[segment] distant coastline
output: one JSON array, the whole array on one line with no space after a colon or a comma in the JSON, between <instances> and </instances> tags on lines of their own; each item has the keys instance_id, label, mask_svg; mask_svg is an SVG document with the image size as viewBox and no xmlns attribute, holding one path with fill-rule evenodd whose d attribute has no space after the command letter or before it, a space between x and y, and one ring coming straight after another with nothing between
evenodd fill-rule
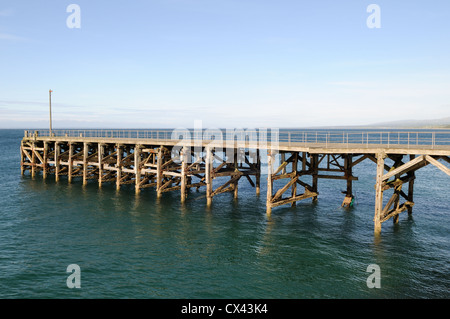
<instances>
[{"instance_id":1,"label":"distant coastline","mask_svg":"<svg viewBox=\"0 0 450 319\"><path fill-rule=\"evenodd\" d=\"M281 129L286 130L290 129L297 130L311 130L315 129L322 130L365 130L369 129L372 130L376 129L385 130L424 130L428 129L437 130L446 130L450 129L450 117L440 118L442 119L418 120L406 120L386 122L361 125L321 125L298 127L278 127ZM152 129L171 130L175 128L153 127L128 128L118 127L106 127L102 126L96 127L74 127L71 126L67 127L54 127L54 129L77 130L93 130L97 129L112 130L139 130ZM1 129L11 129L34 130L38 130L47 129L47 124L23 128L0 128Z\"/></svg>"},{"instance_id":2,"label":"distant coastline","mask_svg":"<svg viewBox=\"0 0 450 319\"><path fill-rule=\"evenodd\" d=\"M355 125L333 126L321 126L307 127L307 129L361 129L359 130L368 129L381 129L385 130L389 129L394 130L421 129L419 130L430 129L436 130L443 129L450 129L450 117L445 117L445 118L425 120L416 120L412 119L408 120L394 121L377 123L365 125Z\"/></svg>"}]
</instances>

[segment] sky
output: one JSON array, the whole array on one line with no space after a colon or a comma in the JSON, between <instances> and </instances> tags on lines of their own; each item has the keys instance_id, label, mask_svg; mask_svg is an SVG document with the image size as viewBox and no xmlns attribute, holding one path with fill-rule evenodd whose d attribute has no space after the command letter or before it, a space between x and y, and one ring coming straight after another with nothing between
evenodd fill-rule
<instances>
[{"instance_id":1,"label":"sky","mask_svg":"<svg viewBox=\"0 0 450 319\"><path fill-rule=\"evenodd\" d=\"M436 119L450 116L450 1L382 0L146 0L120 1L44 0L40 1L0 0L0 128L49 128L49 90L52 89L52 128L191 128L199 120L204 128L223 127L255 128L264 127L296 127L360 125L409 119ZM67 7L75 3L80 10L78 15ZM367 10L370 4L377 4L377 10Z\"/></svg>"}]
</instances>

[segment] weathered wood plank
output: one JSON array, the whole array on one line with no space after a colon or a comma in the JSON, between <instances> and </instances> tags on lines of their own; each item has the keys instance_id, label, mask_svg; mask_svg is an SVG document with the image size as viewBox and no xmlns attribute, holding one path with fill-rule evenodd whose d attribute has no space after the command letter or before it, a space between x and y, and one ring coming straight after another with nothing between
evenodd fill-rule
<instances>
[{"instance_id":1,"label":"weathered wood plank","mask_svg":"<svg viewBox=\"0 0 450 319\"><path fill-rule=\"evenodd\" d=\"M438 168L445 173L450 176L450 169L438 161L434 158L428 155L425 156L426 161L427 161L433 165Z\"/></svg>"},{"instance_id":2,"label":"weathered wood plank","mask_svg":"<svg viewBox=\"0 0 450 319\"><path fill-rule=\"evenodd\" d=\"M271 206L274 207L279 206L290 203L302 200L309 198L313 198L318 196L318 194L314 192L310 192L308 191L303 194L292 197L286 199L282 199L278 201L271 203Z\"/></svg>"},{"instance_id":3,"label":"weathered wood plank","mask_svg":"<svg viewBox=\"0 0 450 319\"><path fill-rule=\"evenodd\" d=\"M422 155L410 161L409 162L394 169L392 169L387 173L382 176L382 181L389 179L389 178L398 174L403 174L408 172L413 166L422 162L425 160L425 157Z\"/></svg>"},{"instance_id":4,"label":"weathered wood plank","mask_svg":"<svg viewBox=\"0 0 450 319\"><path fill-rule=\"evenodd\" d=\"M298 176L296 176L290 180L286 185L277 191L271 201L273 202L277 200L285 191L295 183L297 182L298 178Z\"/></svg>"}]
</instances>

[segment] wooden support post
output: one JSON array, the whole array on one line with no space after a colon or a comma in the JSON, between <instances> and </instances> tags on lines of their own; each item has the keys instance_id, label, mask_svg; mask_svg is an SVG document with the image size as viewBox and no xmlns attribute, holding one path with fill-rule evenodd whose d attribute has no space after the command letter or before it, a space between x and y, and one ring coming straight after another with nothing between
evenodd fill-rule
<instances>
[{"instance_id":1,"label":"wooden support post","mask_svg":"<svg viewBox=\"0 0 450 319\"><path fill-rule=\"evenodd\" d=\"M398 211L400 206L400 193L402 186L401 184L395 188L395 190L394 195L395 193L394 208L397 212ZM399 214L395 214L397 215L393 216L393 222L394 224L398 224L399 218Z\"/></svg>"},{"instance_id":2,"label":"wooden support post","mask_svg":"<svg viewBox=\"0 0 450 319\"><path fill-rule=\"evenodd\" d=\"M347 178L347 195L349 196L353 196L352 185L352 156L351 154L347 154L345 157L345 164L344 162L345 168L345 175Z\"/></svg>"},{"instance_id":3,"label":"wooden support post","mask_svg":"<svg viewBox=\"0 0 450 319\"><path fill-rule=\"evenodd\" d=\"M135 179L135 189L136 193L139 193L140 191L139 182L140 184L141 178L141 150L140 145L135 145L134 150L134 159Z\"/></svg>"},{"instance_id":4,"label":"wooden support post","mask_svg":"<svg viewBox=\"0 0 450 319\"><path fill-rule=\"evenodd\" d=\"M162 159L163 154L162 150L163 148L161 145L158 150L157 157L157 172L156 176L157 182L156 180L157 186L157 198L160 198L162 195L161 189L162 185L162 177L163 179L162 170L162 165L163 157Z\"/></svg>"},{"instance_id":5,"label":"wooden support post","mask_svg":"<svg viewBox=\"0 0 450 319\"><path fill-rule=\"evenodd\" d=\"M21 141L20 150L20 157L21 161L20 162L21 174L23 177L25 169L24 166L24 154L23 145L23 141Z\"/></svg>"},{"instance_id":6,"label":"wooden support post","mask_svg":"<svg viewBox=\"0 0 450 319\"><path fill-rule=\"evenodd\" d=\"M413 195L414 189L415 171L411 171L407 173L409 174L408 175L413 178L411 178L408 183L408 201L412 203L414 202L414 197ZM408 205L407 209L408 213L408 214L412 214L412 205ZM413 160L415 157L415 155L410 155L410 160Z\"/></svg>"},{"instance_id":7,"label":"wooden support post","mask_svg":"<svg viewBox=\"0 0 450 319\"><path fill-rule=\"evenodd\" d=\"M188 153L185 146L184 146L180 152L181 168L181 195L180 193L181 198L181 202L184 203L186 199L186 184L187 180L186 175L187 161Z\"/></svg>"},{"instance_id":8,"label":"wooden support post","mask_svg":"<svg viewBox=\"0 0 450 319\"><path fill-rule=\"evenodd\" d=\"M103 165L102 160L103 162L103 156L104 146L102 143L98 143L98 152L97 150L98 158L98 183L100 188L102 185L103 179L102 181L103 175Z\"/></svg>"},{"instance_id":9,"label":"wooden support post","mask_svg":"<svg viewBox=\"0 0 450 319\"><path fill-rule=\"evenodd\" d=\"M319 165L318 154L313 154L311 155L311 159L312 177L312 190L314 193L318 193L318 167ZM313 202L317 201L317 196L315 196L312 198Z\"/></svg>"},{"instance_id":10,"label":"wooden support post","mask_svg":"<svg viewBox=\"0 0 450 319\"><path fill-rule=\"evenodd\" d=\"M268 161L267 168L268 166L267 179L267 189L266 208L266 212L269 216L271 214L272 206L272 201L271 203L273 192L273 181L272 177L273 169L273 157L272 152L269 148L267 151L268 155Z\"/></svg>"},{"instance_id":11,"label":"wooden support post","mask_svg":"<svg viewBox=\"0 0 450 319\"><path fill-rule=\"evenodd\" d=\"M259 196L260 194L260 185L261 167L260 152L259 147L256 152L257 152L256 167L255 181L256 191L256 195Z\"/></svg>"},{"instance_id":12,"label":"wooden support post","mask_svg":"<svg viewBox=\"0 0 450 319\"><path fill-rule=\"evenodd\" d=\"M285 157L286 154L283 152L281 152L280 156L281 158L281 162L282 164L286 162L286 158ZM286 166L283 166L281 173L282 174L286 174Z\"/></svg>"},{"instance_id":13,"label":"wooden support post","mask_svg":"<svg viewBox=\"0 0 450 319\"><path fill-rule=\"evenodd\" d=\"M344 207L350 207L352 203L353 199L352 183L353 179L352 172L352 155L350 154L343 154L342 156L344 159L344 178L345 178L347 182L346 193L344 200L341 206Z\"/></svg>"},{"instance_id":14,"label":"wooden support post","mask_svg":"<svg viewBox=\"0 0 450 319\"><path fill-rule=\"evenodd\" d=\"M402 184L401 184L397 186L396 185L394 192L395 195L394 208L397 211L399 209L400 203L400 193L402 189ZM394 224L398 224L399 218L399 214L395 214L397 215L393 216L393 222ZM400 178L402 174L397 174L399 175L395 175L395 180L400 180ZM401 163L403 158L403 156L400 156L398 159L399 163Z\"/></svg>"},{"instance_id":15,"label":"wooden support post","mask_svg":"<svg viewBox=\"0 0 450 319\"><path fill-rule=\"evenodd\" d=\"M384 162L385 154L383 153L376 154L377 162L376 184L375 189L376 192L375 203L374 229L375 234L381 233L381 217L383 209L383 191L382 187L383 183L382 179L384 172Z\"/></svg>"},{"instance_id":16,"label":"wooden support post","mask_svg":"<svg viewBox=\"0 0 450 319\"><path fill-rule=\"evenodd\" d=\"M60 146L58 142L55 142L55 157L54 155L55 161L55 181L58 182L59 180L60 162Z\"/></svg>"},{"instance_id":17,"label":"wooden support post","mask_svg":"<svg viewBox=\"0 0 450 319\"><path fill-rule=\"evenodd\" d=\"M306 170L306 168L307 154L308 153L304 152L302 154L302 171L305 172Z\"/></svg>"},{"instance_id":18,"label":"wooden support post","mask_svg":"<svg viewBox=\"0 0 450 319\"><path fill-rule=\"evenodd\" d=\"M87 177L88 163L87 161L89 148L89 144L85 142L83 144L83 185L87 185Z\"/></svg>"},{"instance_id":19,"label":"wooden support post","mask_svg":"<svg viewBox=\"0 0 450 319\"><path fill-rule=\"evenodd\" d=\"M206 188L207 206L210 206L212 203L212 165L212 154L210 146L205 148L206 153L205 172Z\"/></svg>"},{"instance_id":20,"label":"wooden support post","mask_svg":"<svg viewBox=\"0 0 450 319\"><path fill-rule=\"evenodd\" d=\"M72 182L73 164L73 143L70 143L69 141L69 149L68 166L68 182L70 183Z\"/></svg>"},{"instance_id":21,"label":"wooden support post","mask_svg":"<svg viewBox=\"0 0 450 319\"><path fill-rule=\"evenodd\" d=\"M122 164L121 166L122 157L123 153L122 155L123 150L120 144L117 144L116 146L117 150L117 154L116 169L116 189L119 190L120 188L120 182L122 175Z\"/></svg>"},{"instance_id":22,"label":"wooden support post","mask_svg":"<svg viewBox=\"0 0 450 319\"><path fill-rule=\"evenodd\" d=\"M295 176L292 178L298 178L297 166L298 162L298 155L300 155L296 152L294 155L294 157L292 163L292 173L295 173ZM294 184L293 182L291 194L292 198L296 197L297 189L297 182L295 182ZM296 207L296 201L293 201L291 205L291 207Z\"/></svg>"},{"instance_id":23,"label":"wooden support post","mask_svg":"<svg viewBox=\"0 0 450 319\"><path fill-rule=\"evenodd\" d=\"M35 142L32 142L32 158L31 165L32 163L31 172L31 176L34 177L35 177L36 171L36 163L35 146Z\"/></svg>"},{"instance_id":24,"label":"wooden support post","mask_svg":"<svg viewBox=\"0 0 450 319\"><path fill-rule=\"evenodd\" d=\"M234 170L236 173L239 172L238 167L238 156L239 148L236 148L234 154ZM238 184L239 178L234 181L233 184L234 198L237 199L238 197ZM233 178L232 176L231 178Z\"/></svg>"},{"instance_id":25,"label":"wooden support post","mask_svg":"<svg viewBox=\"0 0 450 319\"><path fill-rule=\"evenodd\" d=\"M45 179L47 178L48 168L48 142L45 141L44 144L43 162L43 179Z\"/></svg>"}]
</instances>

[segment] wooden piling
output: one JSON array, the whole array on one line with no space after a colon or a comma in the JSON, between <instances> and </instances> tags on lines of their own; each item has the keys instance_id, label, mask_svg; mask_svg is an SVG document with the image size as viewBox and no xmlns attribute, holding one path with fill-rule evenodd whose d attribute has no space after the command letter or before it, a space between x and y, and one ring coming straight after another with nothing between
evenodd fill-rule
<instances>
[{"instance_id":1,"label":"wooden piling","mask_svg":"<svg viewBox=\"0 0 450 319\"><path fill-rule=\"evenodd\" d=\"M134 150L134 160L135 180L135 189L136 193L139 193L140 191L140 187L139 187L141 179L141 150L140 145L135 145Z\"/></svg>"},{"instance_id":2,"label":"wooden piling","mask_svg":"<svg viewBox=\"0 0 450 319\"><path fill-rule=\"evenodd\" d=\"M23 177L25 169L24 162L25 164L24 157L24 150L23 141L21 141L20 148L20 164L21 174Z\"/></svg>"},{"instance_id":3,"label":"wooden piling","mask_svg":"<svg viewBox=\"0 0 450 319\"><path fill-rule=\"evenodd\" d=\"M186 175L187 161L188 153L187 155L187 150L184 146L183 148L180 152L181 168L181 187L180 192L181 202L184 203L186 199L186 187L187 179Z\"/></svg>"},{"instance_id":4,"label":"wooden piling","mask_svg":"<svg viewBox=\"0 0 450 319\"><path fill-rule=\"evenodd\" d=\"M407 173L410 177L410 179L408 183L408 201L413 203L414 201L414 187L415 175L415 171L411 171ZM408 214L412 214L413 206L411 205L409 205L407 209L408 213ZM410 155L410 161L415 159L415 155Z\"/></svg>"},{"instance_id":5,"label":"wooden piling","mask_svg":"<svg viewBox=\"0 0 450 319\"><path fill-rule=\"evenodd\" d=\"M32 163L31 170L31 176L34 177L35 177L36 171L36 163L35 146L35 142L32 142L32 160L31 165Z\"/></svg>"},{"instance_id":6,"label":"wooden piling","mask_svg":"<svg viewBox=\"0 0 450 319\"><path fill-rule=\"evenodd\" d=\"M211 206L212 202L212 166L213 162L211 149L210 147L206 147L205 150L206 154L205 167L205 174L206 190L207 206Z\"/></svg>"},{"instance_id":7,"label":"wooden piling","mask_svg":"<svg viewBox=\"0 0 450 319\"><path fill-rule=\"evenodd\" d=\"M89 144L85 142L83 144L83 185L87 185L87 180L88 162L87 160L88 156L89 148Z\"/></svg>"},{"instance_id":8,"label":"wooden piling","mask_svg":"<svg viewBox=\"0 0 450 319\"><path fill-rule=\"evenodd\" d=\"M102 187L103 177L103 162L104 146L102 143L98 143L98 151L97 149L98 157L98 184L100 188Z\"/></svg>"},{"instance_id":9,"label":"wooden piling","mask_svg":"<svg viewBox=\"0 0 450 319\"><path fill-rule=\"evenodd\" d=\"M48 142L44 141L43 146L44 144L43 161L43 179L45 179L47 178L48 170Z\"/></svg>"},{"instance_id":10,"label":"wooden piling","mask_svg":"<svg viewBox=\"0 0 450 319\"><path fill-rule=\"evenodd\" d=\"M267 187L266 208L266 212L269 216L271 214L272 206L272 202L271 202L273 194L273 181L272 177L273 171L273 160L272 150L268 149L267 152L267 170L268 168L267 177Z\"/></svg>"},{"instance_id":11,"label":"wooden piling","mask_svg":"<svg viewBox=\"0 0 450 319\"><path fill-rule=\"evenodd\" d=\"M157 187L156 185L157 191L157 198L160 198L162 195L161 189L162 185L163 172L162 172L163 152L163 146L160 146L158 150L157 157L157 168L156 179Z\"/></svg>"},{"instance_id":12,"label":"wooden piling","mask_svg":"<svg viewBox=\"0 0 450 319\"><path fill-rule=\"evenodd\" d=\"M292 161L292 170L293 176L295 173L295 178L298 178L298 173L297 169L298 161L298 152L293 153L294 157ZM297 193L297 182L294 182L292 185L291 196L292 198L296 197ZM296 207L296 201L294 201L291 203L291 207Z\"/></svg>"},{"instance_id":13,"label":"wooden piling","mask_svg":"<svg viewBox=\"0 0 450 319\"><path fill-rule=\"evenodd\" d=\"M57 182L59 181L60 163L60 146L59 142L55 142L55 154L54 158L55 164L55 181Z\"/></svg>"},{"instance_id":14,"label":"wooden piling","mask_svg":"<svg viewBox=\"0 0 450 319\"><path fill-rule=\"evenodd\" d=\"M382 181L384 170L384 159L386 155L383 153L376 153L377 164L376 183L375 190L376 194L375 201L375 207L374 226L374 230L375 234L381 233L381 218L383 207L383 191L382 187L383 179Z\"/></svg>"},{"instance_id":15,"label":"wooden piling","mask_svg":"<svg viewBox=\"0 0 450 319\"><path fill-rule=\"evenodd\" d=\"M239 173L238 164L238 153L240 149L238 148L236 148L234 154L234 171L235 173ZM233 182L233 186L234 198L237 199L238 197L238 184L239 178L238 178ZM230 177L233 178L234 176Z\"/></svg>"},{"instance_id":16,"label":"wooden piling","mask_svg":"<svg viewBox=\"0 0 450 319\"><path fill-rule=\"evenodd\" d=\"M260 152L259 147L256 151L256 157L257 155L256 162L256 168L255 181L256 195L259 196L260 194L260 187L261 171L261 167Z\"/></svg>"},{"instance_id":17,"label":"wooden piling","mask_svg":"<svg viewBox=\"0 0 450 319\"><path fill-rule=\"evenodd\" d=\"M116 160L116 189L119 190L120 188L120 183L122 175L122 165L123 149L121 145L120 144L116 144L117 153Z\"/></svg>"},{"instance_id":18,"label":"wooden piling","mask_svg":"<svg viewBox=\"0 0 450 319\"><path fill-rule=\"evenodd\" d=\"M70 143L69 141L69 149L68 166L68 183L70 183L72 182L73 166L73 143Z\"/></svg>"},{"instance_id":19,"label":"wooden piling","mask_svg":"<svg viewBox=\"0 0 450 319\"><path fill-rule=\"evenodd\" d=\"M347 190L346 188L347 196L353 197L353 187L352 189L353 182L352 177L351 179L353 173L352 172L352 155L350 154L345 154L347 155L343 155L345 160L344 159L345 176L347 180Z\"/></svg>"},{"instance_id":20,"label":"wooden piling","mask_svg":"<svg viewBox=\"0 0 450 319\"><path fill-rule=\"evenodd\" d=\"M314 193L318 193L318 171L319 165L318 154L311 154L310 158L310 162L312 171L312 190ZM316 196L315 195L312 199L313 202L317 201L318 197Z\"/></svg>"}]
</instances>

